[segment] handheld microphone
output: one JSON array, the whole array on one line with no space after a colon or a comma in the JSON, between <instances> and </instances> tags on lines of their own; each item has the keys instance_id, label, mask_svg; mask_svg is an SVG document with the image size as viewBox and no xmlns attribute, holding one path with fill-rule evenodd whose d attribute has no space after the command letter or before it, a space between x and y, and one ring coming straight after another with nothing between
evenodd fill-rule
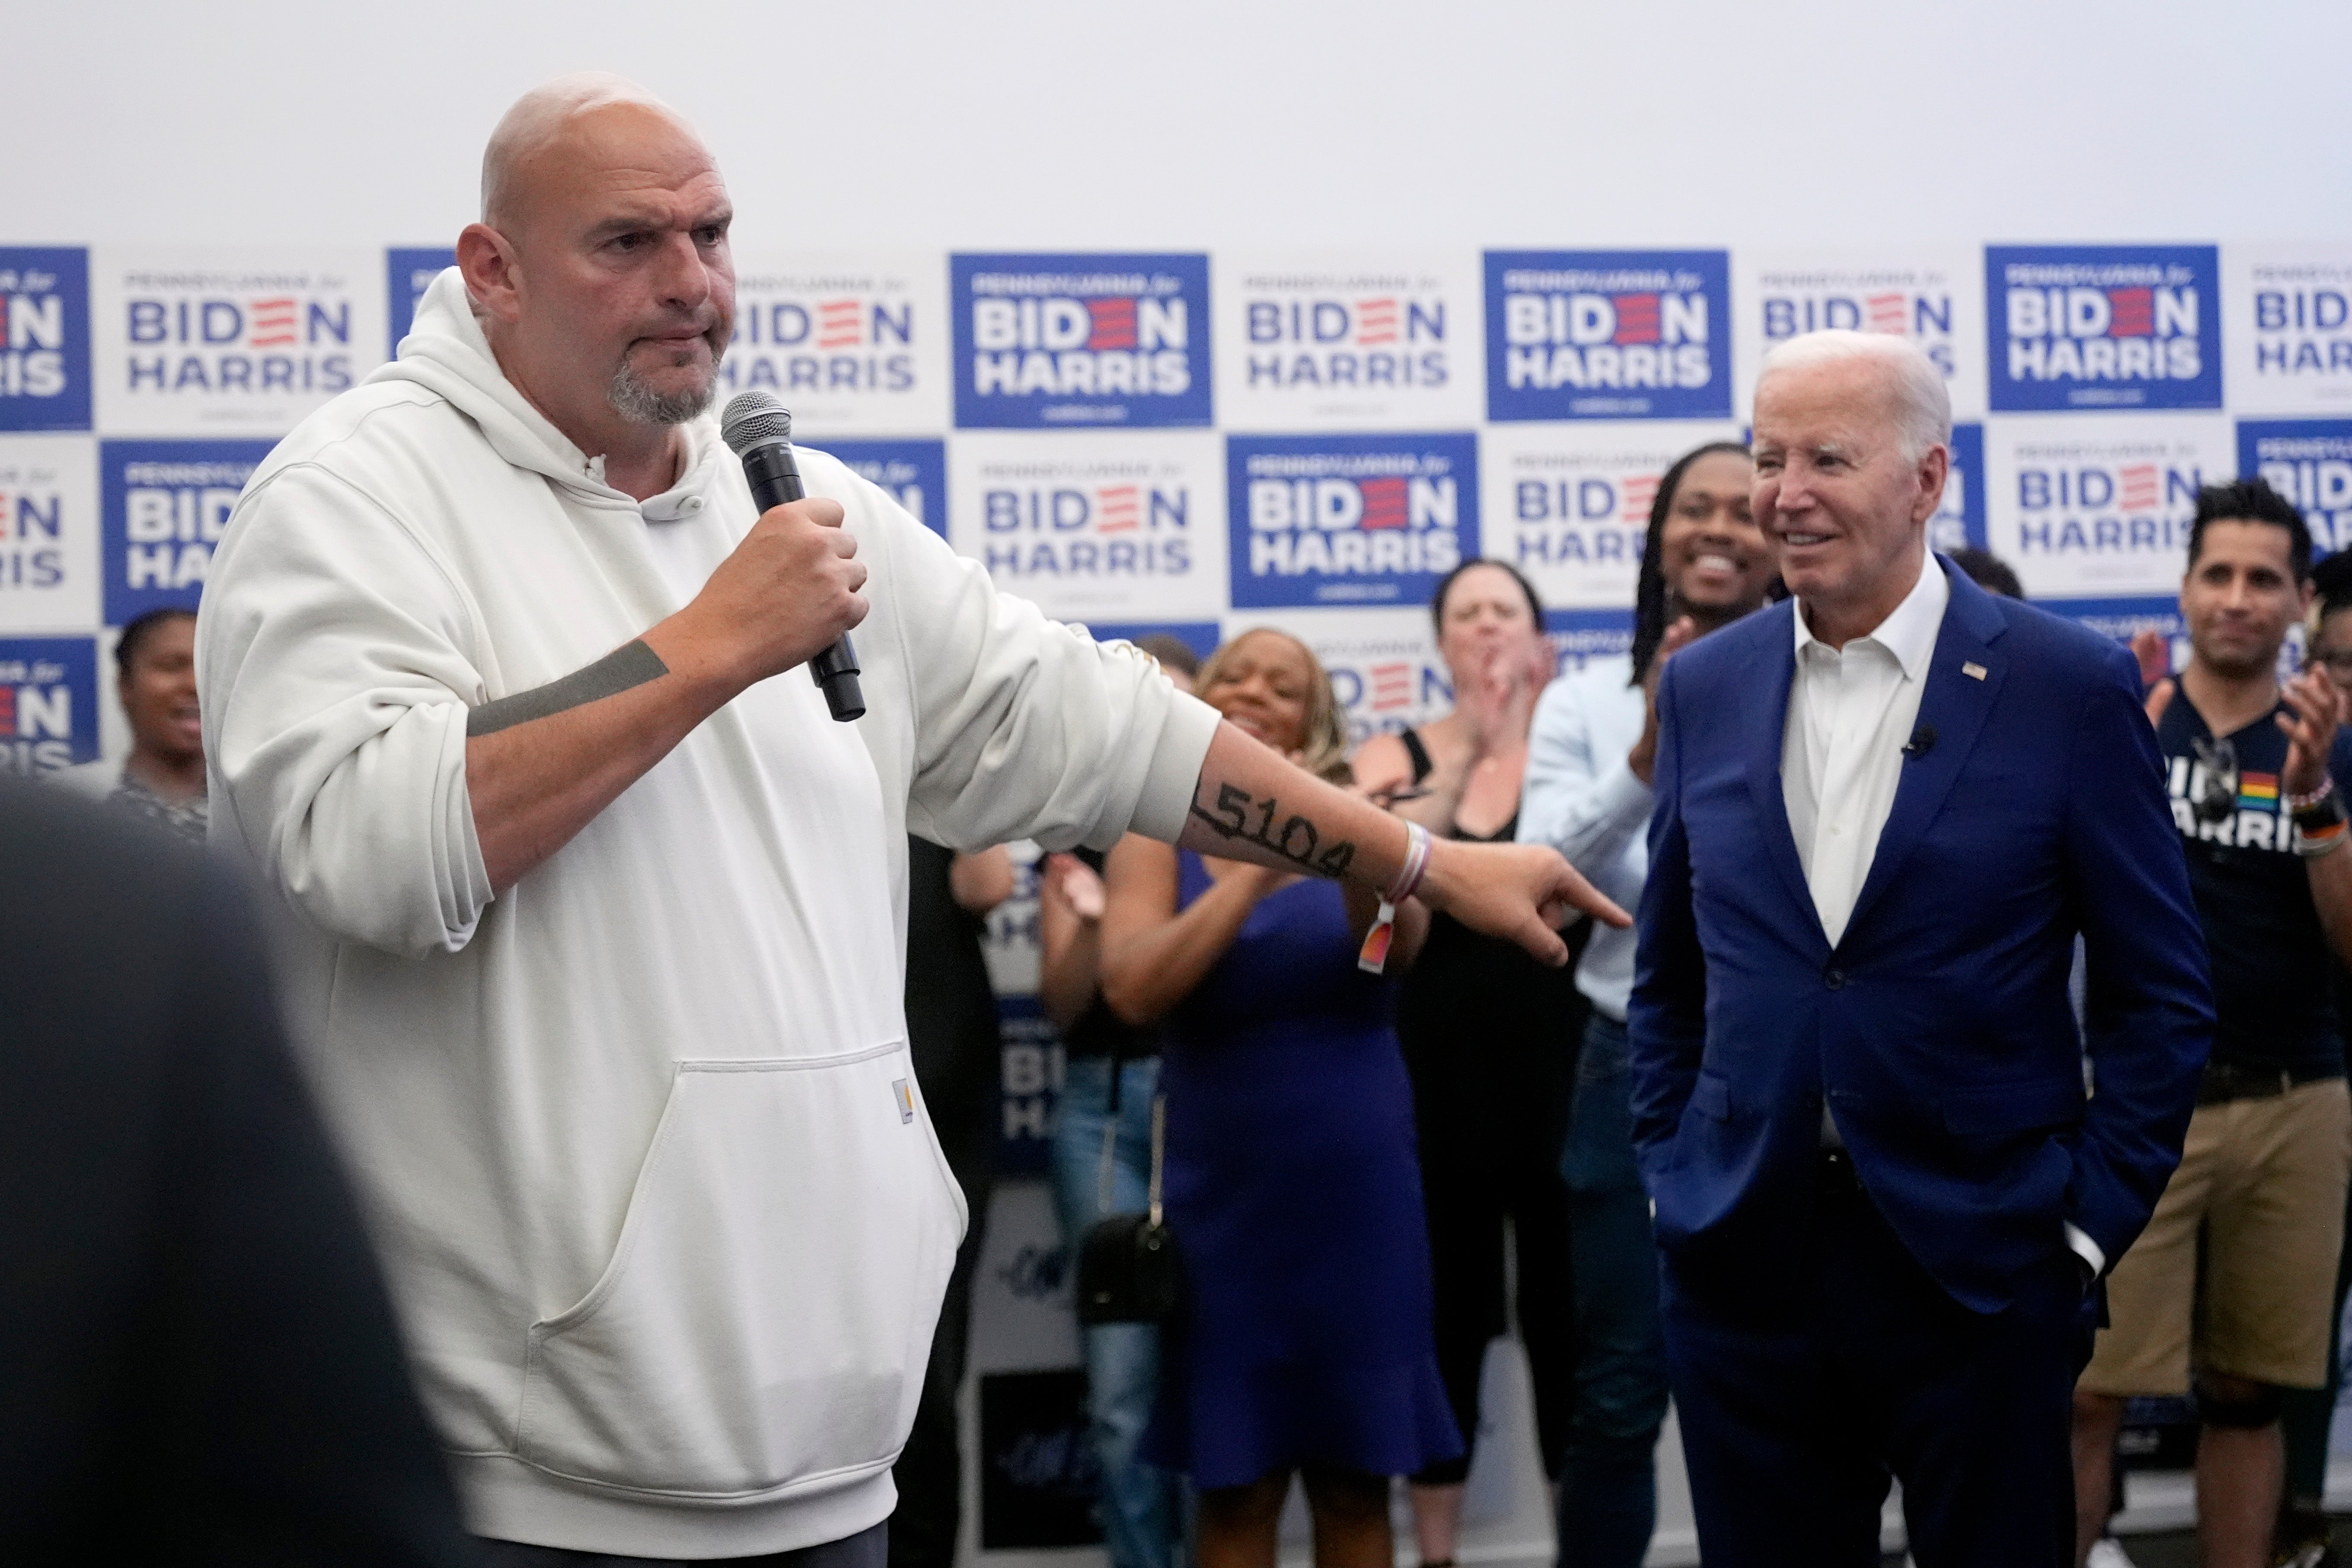
<instances>
[{"instance_id":1,"label":"handheld microphone","mask_svg":"<svg viewBox=\"0 0 2352 1568\"><path fill-rule=\"evenodd\" d=\"M1935 747L1938 733L1933 725L1923 724L1917 727L1908 742L1900 749L1906 758L1915 759L1925 757Z\"/></svg>"},{"instance_id":2,"label":"handheld microphone","mask_svg":"<svg viewBox=\"0 0 2352 1568\"><path fill-rule=\"evenodd\" d=\"M741 392L728 402L721 418L721 437L741 460L754 501L761 512L804 497L805 493L791 444L791 414L772 393L757 390ZM843 722L856 720L866 711L858 677L860 669L850 637L845 633L807 663L813 679L824 694L833 719Z\"/></svg>"}]
</instances>

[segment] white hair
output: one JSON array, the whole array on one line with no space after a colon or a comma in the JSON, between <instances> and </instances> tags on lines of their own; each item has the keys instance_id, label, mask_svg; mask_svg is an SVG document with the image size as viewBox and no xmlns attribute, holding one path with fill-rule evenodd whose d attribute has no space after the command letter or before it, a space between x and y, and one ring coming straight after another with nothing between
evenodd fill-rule
<instances>
[{"instance_id":1,"label":"white hair","mask_svg":"<svg viewBox=\"0 0 2352 1568\"><path fill-rule=\"evenodd\" d=\"M1775 372L1856 361L1868 361L1885 368L1895 406L1890 410L1906 461L1916 462L1932 445L1948 445L1952 423L1949 395L1941 371L1916 344L1899 336L1834 329L1811 331L1785 340L1766 355L1758 376L1758 392Z\"/></svg>"}]
</instances>

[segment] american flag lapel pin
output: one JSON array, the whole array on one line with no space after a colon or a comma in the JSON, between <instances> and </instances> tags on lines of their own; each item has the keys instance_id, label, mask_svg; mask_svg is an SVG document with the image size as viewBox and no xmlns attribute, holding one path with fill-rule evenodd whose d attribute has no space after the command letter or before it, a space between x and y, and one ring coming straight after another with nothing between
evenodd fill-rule
<instances>
[{"instance_id":1,"label":"american flag lapel pin","mask_svg":"<svg viewBox=\"0 0 2352 1568\"><path fill-rule=\"evenodd\" d=\"M1988 673L1986 666L1971 661L1963 663L1961 669L1962 674L1970 678L1980 682L1986 679Z\"/></svg>"}]
</instances>

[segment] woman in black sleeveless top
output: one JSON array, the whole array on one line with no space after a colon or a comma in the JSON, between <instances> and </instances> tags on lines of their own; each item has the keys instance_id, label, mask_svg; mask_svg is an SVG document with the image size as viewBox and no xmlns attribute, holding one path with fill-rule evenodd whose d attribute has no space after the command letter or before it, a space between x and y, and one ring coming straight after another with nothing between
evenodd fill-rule
<instances>
[{"instance_id":1,"label":"woman in black sleeveless top","mask_svg":"<svg viewBox=\"0 0 2352 1568\"><path fill-rule=\"evenodd\" d=\"M1412 1082L1434 1281L1439 1364L1465 1440L1475 1444L1479 1428L1479 1380L1487 1344L1507 1329L1505 1220L1515 1241L1518 1327L1530 1361L1539 1445L1547 1476L1559 1476L1572 1403L1567 1197L1558 1169L1585 1004L1573 985L1574 966L1548 969L1519 950L1438 915L1399 996L1397 1028ZM1371 737L1358 756L1358 775L1369 790L1434 831L1480 841L1512 841L1533 705L1553 672L1537 594L1521 575L1501 561L1466 561L1441 582L1433 603L1439 649L1454 676L1455 712L1421 729ZM1417 1531L1424 1565L1453 1560L1469 1455L1412 1478Z\"/></svg>"}]
</instances>

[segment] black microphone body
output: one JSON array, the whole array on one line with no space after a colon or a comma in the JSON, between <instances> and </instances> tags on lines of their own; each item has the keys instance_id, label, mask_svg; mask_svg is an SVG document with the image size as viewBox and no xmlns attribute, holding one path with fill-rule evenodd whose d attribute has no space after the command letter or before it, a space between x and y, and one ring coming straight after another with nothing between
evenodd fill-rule
<instances>
[{"instance_id":1,"label":"black microphone body","mask_svg":"<svg viewBox=\"0 0 2352 1568\"><path fill-rule=\"evenodd\" d=\"M1933 725L1923 724L1917 727L1910 739L1900 750L1906 758L1915 759L1925 757L1935 747L1938 734Z\"/></svg>"},{"instance_id":2,"label":"black microphone body","mask_svg":"<svg viewBox=\"0 0 2352 1568\"><path fill-rule=\"evenodd\" d=\"M755 439L737 447L756 507L761 512L804 498L805 491L788 436ZM845 723L858 718L866 711L859 679L860 668L850 637L845 633L809 660L810 674L825 695L832 717ZM736 409L730 404L730 420Z\"/></svg>"}]
</instances>

